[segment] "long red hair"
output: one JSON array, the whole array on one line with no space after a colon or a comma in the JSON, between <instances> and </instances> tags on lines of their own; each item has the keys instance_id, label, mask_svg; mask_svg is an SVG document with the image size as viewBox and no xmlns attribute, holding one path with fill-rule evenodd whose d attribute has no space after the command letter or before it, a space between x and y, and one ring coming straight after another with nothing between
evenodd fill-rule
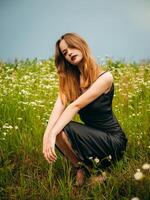
<instances>
[{"instance_id":1,"label":"long red hair","mask_svg":"<svg viewBox=\"0 0 150 200\"><path fill-rule=\"evenodd\" d=\"M75 33L67 33L63 35L62 35L60 39L56 42L55 51L55 63L57 70L59 81L59 91L62 102L65 106L68 103L73 101L78 98L81 94L81 88L86 89L95 81L98 75L102 70L101 68L96 62L93 58L90 52L90 50L85 40L77 34ZM59 45L61 41L61 40L65 40L68 46L79 49L82 53L83 54L83 58L79 67L75 66L71 64L67 61L62 53L61 53ZM82 82L80 81L80 77L82 77Z\"/></svg>"}]
</instances>

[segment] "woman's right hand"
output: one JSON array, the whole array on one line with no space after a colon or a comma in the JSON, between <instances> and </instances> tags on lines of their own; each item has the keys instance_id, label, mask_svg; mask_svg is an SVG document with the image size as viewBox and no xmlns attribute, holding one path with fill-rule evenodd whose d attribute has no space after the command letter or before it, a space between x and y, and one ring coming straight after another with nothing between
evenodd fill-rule
<instances>
[{"instance_id":1,"label":"woman's right hand","mask_svg":"<svg viewBox=\"0 0 150 200\"><path fill-rule=\"evenodd\" d=\"M49 133L45 133L43 137L43 153L46 160L50 163L55 162L57 158L56 154L54 149L55 147L56 136Z\"/></svg>"}]
</instances>

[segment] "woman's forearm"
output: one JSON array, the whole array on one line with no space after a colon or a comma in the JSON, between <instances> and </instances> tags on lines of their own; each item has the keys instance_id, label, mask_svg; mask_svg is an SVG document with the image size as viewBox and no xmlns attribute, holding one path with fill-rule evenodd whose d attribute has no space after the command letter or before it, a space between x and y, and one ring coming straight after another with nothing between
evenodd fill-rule
<instances>
[{"instance_id":1,"label":"woman's forearm","mask_svg":"<svg viewBox=\"0 0 150 200\"><path fill-rule=\"evenodd\" d=\"M46 128L45 133L46 134L50 133L52 129L63 112L65 110L66 106L62 104L60 97L59 95L54 105L54 107L51 113L50 117L48 121L48 124Z\"/></svg>"},{"instance_id":2,"label":"woman's forearm","mask_svg":"<svg viewBox=\"0 0 150 200\"><path fill-rule=\"evenodd\" d=\"M68 106L61 115L55 124L52 129L52 134L57 135L61 132L64 127L70 122L75 115L76 114L78 113L79 109L78 107L73 104L72 104L68 105Z\"/></svg>"}]
</instances>

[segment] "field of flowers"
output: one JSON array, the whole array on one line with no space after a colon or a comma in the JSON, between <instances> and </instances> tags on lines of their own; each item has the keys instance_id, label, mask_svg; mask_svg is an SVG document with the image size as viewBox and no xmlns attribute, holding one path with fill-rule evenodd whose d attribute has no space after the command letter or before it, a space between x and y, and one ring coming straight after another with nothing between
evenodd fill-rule
<instances>
[{"instance_id":1,"label":"field of flowers","mask_svg":"<svg viewBox=\"0 0 150 200\"><path fill-rule=\"evenodd\" d=\"M12 64L8 63L0 62L0 199L13 200L19 199L44 200L71 200L75 199L82 200L141 200L150 200L150 63L125 63L122 61L114 61L108 58L103 68L111 71L114 77L115 89L115 93L113 103L113 109L128 138L128 144L126 153L123 160L119 161L107 174L107 178L105 183L92 185L87 182L84 186L77 191L76 196L72 191L73 177L71 173L70 163L57 152L58 158L54 164L49 165L44 158L42 152L42 140L44 132L58 92L58 80L53 59L38 61L37 59L31 60L22 61L16 61ZM73 120L80 121L78 114Z\"/></svg>"}]
</instances>

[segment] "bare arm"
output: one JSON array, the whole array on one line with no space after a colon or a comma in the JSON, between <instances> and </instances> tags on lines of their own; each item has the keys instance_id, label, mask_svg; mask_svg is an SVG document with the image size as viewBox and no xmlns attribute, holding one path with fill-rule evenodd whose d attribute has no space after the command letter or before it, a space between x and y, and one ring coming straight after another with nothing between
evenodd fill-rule
<instances>
[{"instance_id":1,"label":"bare arm","mask_svg":"<svg viewBox=\"0 0 150 200\"><path fill-rule=\"evenodd\" d=\"M48 124L45 131L44 135L49 134L59 118L65 109L66 107L64 104L63 106L59 93L57 99L55 103L49 119Z\"/></svg>"},{"instance_id":2,"label":"bare arm","mask_svg":"<svg viewBox=\"0 0 150 200\"><path fill-rule=\"evenodd\" d=\"M48 124L45 131L43 138L43 153L47 161L49 162L48 158L47 157L47 152L48 152L50 147L50 143L51 139L50 138L52 134L51 133L53 128L57 122L59 118L65 109L66 106L62 104L62 102L59 94L57 98L57 99L54 105L54 107L52 111L49 119Z\"/></svg>"}]
</instances>

